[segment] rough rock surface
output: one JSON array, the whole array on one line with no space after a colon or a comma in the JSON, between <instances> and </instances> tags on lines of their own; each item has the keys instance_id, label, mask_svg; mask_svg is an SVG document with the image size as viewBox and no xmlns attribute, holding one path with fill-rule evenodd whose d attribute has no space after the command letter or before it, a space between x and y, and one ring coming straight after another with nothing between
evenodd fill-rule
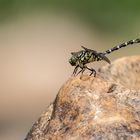
<instances>
[{"instance_id":1,"label":"rough rock surface","mask_svg":"<svg viewBox=\"0 0 140 140\"><path fill-rule=\"evenodd\" d=\"M128 56L130 57L125 57L115 60L117 61L112 62L112 64L110 65L106 65L99 69L100 75L103 75L104 78L110 81L117 83L119 83L128 88L135 89L135 90L139 90L140 88L140 56Z\"/></svg>"},{"instance_id":2,"label":"rough rock surface","mask_svg":"<svg viewBox=\"0 0 140 140\"><path fill-rule=\"evenodd\" d=\"M135 56L131 57L127 57L117 60L110 65L105 66L100 69L97 76L80 75L78 76L69 78L67 82L62 86L54 102L47 109L47 111L42 114L38 120L33 126L27 136L25 140L135 140L140 139L140 78L140 56Z\"/></svg>"}]
</instances>

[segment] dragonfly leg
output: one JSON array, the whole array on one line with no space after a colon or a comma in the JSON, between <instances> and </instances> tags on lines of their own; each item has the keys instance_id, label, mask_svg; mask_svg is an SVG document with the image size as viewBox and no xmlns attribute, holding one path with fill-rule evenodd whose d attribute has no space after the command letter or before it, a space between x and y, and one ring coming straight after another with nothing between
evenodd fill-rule
<instances>
[{"instance_id":1,"label":"dragonfly leg","mask_svg":"<svg viewBox=\"0 0 140 140\"><path fill-rule=\"evenodd\" d=\"M96 70L92 68L90 68L86 66L85 65L86 69L87 69L91 71L90 76L94 73L94 77L96 77Z\"/></svg>"},{"instance_id":2,"label":"dragonfly leg","mask_svg":"<svg viewBox=\"0 0 140 140\"><path fill-rule=\"evenodd\" d=\"M74 69L72 76L73 74L75 76L77 72L79 65L77 65Z\"/></svg>"}]
</instances>

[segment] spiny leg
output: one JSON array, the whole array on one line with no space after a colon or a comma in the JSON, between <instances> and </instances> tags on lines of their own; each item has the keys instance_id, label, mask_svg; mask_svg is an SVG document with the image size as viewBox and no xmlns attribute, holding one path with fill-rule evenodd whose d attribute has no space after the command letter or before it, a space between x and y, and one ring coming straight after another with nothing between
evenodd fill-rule
<instances>
[{"instance_id":1,"label":"spiny leg","mask_svg":"<svg viewBox=\"0 0 140 140\"><path fill-rule=\"evenodd\" d=\"M81 69L77 74L78 75L80 73L84 74L82 73L85 71L86 67L82 66L83 67L79 66Z\"/></svg>"},{"instance_id":2,"label":"spiny leg","mask_svg":"<svg viewBox=\"0 0 140 140\"><path fill-rule=\"evenodd\" d=\"M75 65L77 66L75 67L72 75L74 75L74 77L77 72L79 65Z\"/></svg>"},{"instance_id":3,"label":"spiny leg","mask_svg":"<svg viewBox=\"0 0 140 140\"><path fill-rule=\"evenodd\" d=\"M82 66L78 66L82 69L76 74L78 75L80 73L84 74L82 73L87 69L91 71L90 76L94 73L94 78L96 76L96 72L95 69L87 67L86 65Z\"/></svg>"},{"instance_id":4,"label":"spiny leg","mask_svg":"<svg viewBox=\"0 0 140 140\"><path fill-rule=\"evenodd\" d=\"M85 66L87 69L91 71L90 76L94 73L94 77L96 77L96 73L95 69L87 67L88 66Z\"/></svg>"}]
</instances>

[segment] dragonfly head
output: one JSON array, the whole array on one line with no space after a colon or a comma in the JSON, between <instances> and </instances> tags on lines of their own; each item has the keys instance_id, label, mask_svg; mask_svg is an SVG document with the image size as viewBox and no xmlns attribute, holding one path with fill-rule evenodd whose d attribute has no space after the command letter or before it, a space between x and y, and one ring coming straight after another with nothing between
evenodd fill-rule
<instances>
[{"instance_id":1,"label":"dragonfly head","mask_svg":"<svg viewBox=\"0 0 140 140\"><path fill-rule=\"evenodd\" d=\"M70 57L69 62L72 66L76 66L76 64L78 59L76 53L72 52L71 55L72 53L71 59Z\"/></svg>"}]
</instances>

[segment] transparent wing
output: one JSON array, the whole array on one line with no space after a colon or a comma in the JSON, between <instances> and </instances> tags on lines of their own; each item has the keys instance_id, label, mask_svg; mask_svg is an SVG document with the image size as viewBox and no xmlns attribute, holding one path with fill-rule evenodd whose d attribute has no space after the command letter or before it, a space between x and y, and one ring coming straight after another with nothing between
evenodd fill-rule
<instances>
[{"instance_id":1,"label":"transparent wing","mask_svg":"<svg viewBox=\"0 0 140 140\"><path fill-rule=\"evenodd\" d=\"M100 58L103 58L101 59L105 61L110 64L111 64L111 61L102 53L100 53L98 54Z\"/></svg>"}]
</instances>

